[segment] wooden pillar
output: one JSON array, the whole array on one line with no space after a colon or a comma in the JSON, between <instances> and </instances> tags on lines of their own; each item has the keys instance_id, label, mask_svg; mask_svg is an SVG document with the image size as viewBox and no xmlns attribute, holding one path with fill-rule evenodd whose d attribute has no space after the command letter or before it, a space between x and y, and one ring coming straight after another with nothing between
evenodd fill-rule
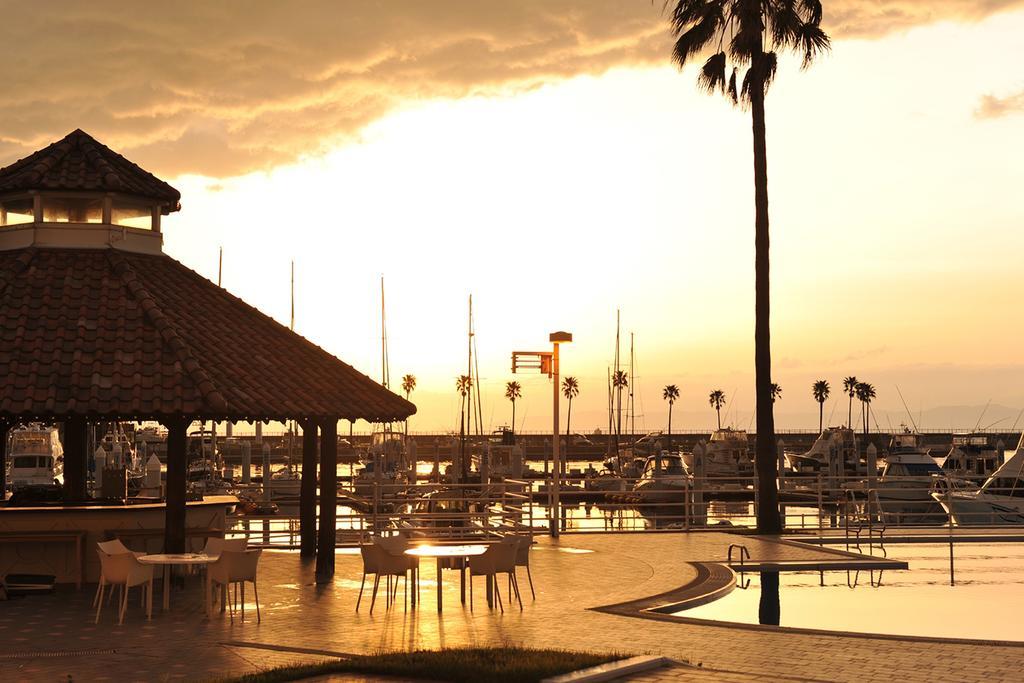
<instances>
[{"instance_id":1,"label":"wooden pillar","mask_svg":"<svg viewBox=\"0 0 1024 683\"><path fill-rule=\"evenodd\" d=\"M6 485L7 445L10 425L7 421L0 421L0 501L5 500Z\"/></svg>"},{"instance_id":2,"label":"wooden pillar","mask_svg":"<svg viewBox=\"0 0 1024 683\"><path fill-rule=\"evenodd\" d=\"M88 429L86 420L80 416L68 419L65 423L64 478L65 500L83 500L87 498Z\"/></svg>"},{"instance_id":3,"label":"wooden pillar","mask_svg":"<svg viewBox=\"0 0 1024 683\"><path fill-rule=\"evenodd\" d=\"M186 432L189 422L183 418L176 418L163 422L168 431L167 444L167 466L165 508L165 532L164 553L185 553L187 457L186 450Z\"/></svg>"},{"instance_id":4,"label":"wooden pillar","mask_svg":"<svg viewBox=\"0 0 1024 683\"><path fill-rule=\"evenodd\" d=\"M336 534L337 463L337 417L331 417L323 421L321 425L320 498L320 523L316 563L316 580L318 584L330 583L333 578L334 570Z\"/></svg>"},{"instance_id":5,"label":"wooden pillar","mask_svg":"<svg viewBox=\"0 0 1024 683\"><path fill-rule=\"evenodd\" d=\"M317 423L311 419L302 420L303 440L302 462L300 491L300 555L306 557L315 556L317 543L316 524L316 502L318 447Z\"/></svg>"}]
</instances>

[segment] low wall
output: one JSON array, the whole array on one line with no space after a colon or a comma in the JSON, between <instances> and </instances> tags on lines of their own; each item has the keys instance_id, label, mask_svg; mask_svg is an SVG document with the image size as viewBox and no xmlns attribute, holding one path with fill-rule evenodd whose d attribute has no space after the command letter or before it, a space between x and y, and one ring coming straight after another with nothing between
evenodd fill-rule
<instances>
[{"instance_id":1,"label":"low wall","mask_svg":"<svg viewBox=\"0 0 1024 683\"><path fill-rule=\"evenodd\" d=\"M0 507L0 541L6 535L47 532L79 531L85 534L82 546L84 558L84 582L98 581L100 569L95 543L119 537L130 549L152 553L162 552L165 518L165 505L161 503L113 506L80 506ZM56 574L58 583L75 583L79 574L79 559L76 555L74 541L46 541L0 542L0 577L12 573ZM209 496L202 501L188 502L186 509L186 551L199 551L205 544L208 529L224 530L226 512L238 502L234 496Z\"/></svg>"}]
</instances>

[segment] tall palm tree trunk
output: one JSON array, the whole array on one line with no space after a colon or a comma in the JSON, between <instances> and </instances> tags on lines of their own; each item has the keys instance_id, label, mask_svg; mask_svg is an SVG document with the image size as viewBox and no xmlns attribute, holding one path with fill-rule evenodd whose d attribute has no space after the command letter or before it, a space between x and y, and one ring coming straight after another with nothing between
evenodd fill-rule
<instances>
[{"instance_id":1,"label":"tall palm tree trunk","mask_svg":"<svg viewBox=\"0 0 1024 683\"><path fill-rule=\"evenodd\" d=\"M669 404L668 425L668 451L672 453L672 412L673 404L671 403Z\"/></svg>"},{"instance_id":2,"label":"tall palm tree trunk","mask_svg":"<svg viewBox=\"0 0 1024 683\"><path fill-rule=\"evenodd\" d=\"M515 402L513 399L512 404L512 422L511 429L513 436L513 440L514 442L515 431L516 433L515 412Z\"/></svg>"},{"instance_id":3,"label":"tall palm tree trunk","mask_svg":"<svg viewBox=\"0 0 1024 683\"><path fill-rule=\"evenodd\" d=\"M571 395L568 400L568 404L566 424L566 434L567 438L564 451L564 458L561 458L562 462L560 468L560 474L564 477L568 468L568 464L569 451L571 444L571 431L570 433L572 400Z\"/></svg>"},{"instance_id":4,"label":"tall palm tree trunk","mask_svg":"<svg viewBox=\"0 0 1024 683\"><path fill-rule=\"evenodd\" d=\"M760 77L755 77L751 92L755 195L755 304L756 436L755 464L758 480L757 531L763 534L781 534L776 473L778 469L771 388L769 237L768 188L764 90Z\"/></svg>"},{"instance_id":5,"label":"tall palm tree trunk","mask_svg":"<svg viewBox=\"0 0 1024 683\"><path fill-rule=\"evenodd\" d=\"M717 421L717 427L720 431L721 429L721 422L720 407L716 407Z\"/></svg>"},{"instance_id":6,"label":"tall palm tree trunk","mask_svg":"<svg viewBox=\"0 0 1024 683\"><path fill-rule=\"evenodd\" d=\"M819 433L823 432L823 402L819 402Z\"/></svg>"}]
</instances>

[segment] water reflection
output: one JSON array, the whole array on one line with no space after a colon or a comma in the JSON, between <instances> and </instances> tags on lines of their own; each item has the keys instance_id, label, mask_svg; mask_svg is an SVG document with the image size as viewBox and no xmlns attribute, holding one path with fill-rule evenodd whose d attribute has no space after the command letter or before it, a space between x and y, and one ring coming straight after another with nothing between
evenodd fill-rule
<instances>
[{"instance_id":1,"label":"water reflection","mask_svg":"<svg viewBox=\"0 0 1024 683\"><path fill-rule=\"evenodd\" d=\"M780 625L781 612L780 607L779 576L779 572L762 572L760 578L759 623L763 625Z\"/></svg>"}]
</instances>

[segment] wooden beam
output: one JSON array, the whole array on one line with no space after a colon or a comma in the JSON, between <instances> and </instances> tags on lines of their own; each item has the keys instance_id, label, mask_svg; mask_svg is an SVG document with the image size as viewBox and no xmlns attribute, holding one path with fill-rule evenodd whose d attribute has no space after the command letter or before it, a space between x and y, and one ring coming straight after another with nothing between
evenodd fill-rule
<instances>
[{"instance_id":1,"label":"wooden beam","mask_svg":"<svg viewBox=\"0 0 1024 683\"><path fill-rule=\"evenodd\" d=\"M316 584L330 583L333 579L334 570L336 535L337 462L337 417L325 419L321 424L320 509L320 522L316 563Z\"/></svg>"},{"instance_id":2,"label":"wooden beam","mask_svg":"<svg viewBox=\"0 0 1024 683\"><path fill-rule=\"evenodd\" d=\"M70 500L80 501L87 499L88 439L87 421L79 416L65 421L64 447L64 479L65 499Z\"/></svg>"},{"instance_id":3,"label":"wooden beam","mask_svg":"<svg viewBox=\"0 0 1024 683\"><path fill-rule=\"evenodd\" d=\"M183 418L176 418L163 422L168 431L167 444L167 475L166 480L164 553L185 553L186 491L187 469L186 432L189 421Z\"/></svg>"},{"instance_id":4,"label":"wooden beam","mask_svg":"<svg viewBox=\"0 0 1024 683\"><path fill-rule=\"evenodd\" d=\"M317 536L316 531L316 500L318 448L318 427L316 422L310 418L302 422L303 438L303 446L300 491L300 556L311 557L316 555Z\"/></svg>"}]
</instances>

